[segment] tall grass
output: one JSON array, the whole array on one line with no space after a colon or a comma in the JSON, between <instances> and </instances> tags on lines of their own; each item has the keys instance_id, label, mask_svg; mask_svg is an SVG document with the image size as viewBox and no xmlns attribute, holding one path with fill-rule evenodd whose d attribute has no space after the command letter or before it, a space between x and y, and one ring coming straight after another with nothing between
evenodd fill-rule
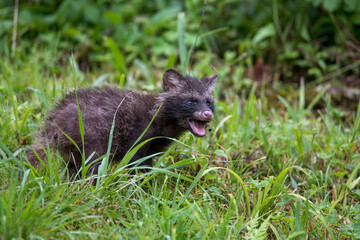
<instances>
[{"instance_id":1,"label":"tall grass","mask_svg":"<svg viewBox=\"0 0 360 240\"><path fill-rule=\"evenodd\" d=\"M138 145L134 147L118 166L111 164L108 154L104 156L100 182L96 188L89 185L89 180L92 176L85 172L79 181L71 181L65 164L58 154L50 151L48 163L38 169L26 166L22 160L25 150L34 139L36 130L41 124L49 107L74 85L74 65L70 63L62 68L56 77L48 75L47 70L51 67L45 62L37 62L38 66L31 71L34 60L41 58L43 53L39 51L16 65L5 59L1 63L1 76L0 97L2 101L0 152L0 239L20 238L109 239L268 239L346 239L359 238L359 170L360 166L358 144L359 140L360 110L343 118L333 116L337 110L322 91L313 101L324 101L328 105L324 111L315 112L312 108L315 103L305 104L305 86L301 85L297 101L293 102L279 97L279 108L272 108L264 94L257 95L260 90L254 87L247 96L234 94L217 103L217 113L207 137L199 139L187 133L163 154L154 156L157 160L150 172L133 176L129 174L128 164ZM98 79L98 73L90 72L77 79L76 86L89 86ZM226 76L220 72L217 90L221 91ZM108 81L123 71L120 62L117 72L99 83ZM46 78L50 88L43 87ZM128 82L124 80L121 84L127 86ZM146 183L151 180L152 186Z\"/></svg>"}]
</instances>

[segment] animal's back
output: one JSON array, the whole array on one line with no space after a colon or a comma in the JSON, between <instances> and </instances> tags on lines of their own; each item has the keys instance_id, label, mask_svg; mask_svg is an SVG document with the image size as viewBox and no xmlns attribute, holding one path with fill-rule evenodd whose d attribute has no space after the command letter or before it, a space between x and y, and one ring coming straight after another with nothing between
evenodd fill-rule
<instances>
[{"instance_id":1,"label":"animal's back","mask_svg":"<svg viewBox=\"0 0 360 240\"><path fill-rule=\"evenodd\" d=\"M109 133L116 109L123 99L124 99L122 108L127 104L124 98L127 94L132 94L131 91L120 91L114 88L107 88L103 89L97 88L92 89L79 89L76 93L72 92L65 96L49 114L45 124L45 129L47 137L51 141L61 135L62 137L61 131L66 133L68 135L77 143L81 143L81 138L79 125L77 100L79 105L82 120L87 139L95 137L99 139L106 138L104 134Z\"/></svg>"}]
</instances>

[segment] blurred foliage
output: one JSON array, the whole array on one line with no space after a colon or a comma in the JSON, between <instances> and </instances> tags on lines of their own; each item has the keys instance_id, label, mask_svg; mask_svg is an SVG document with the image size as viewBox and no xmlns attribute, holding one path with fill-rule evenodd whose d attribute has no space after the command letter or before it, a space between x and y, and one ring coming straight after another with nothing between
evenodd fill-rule
<instances>
[{"instance_id":1,"label":"blurred foliage","mask_svg":"<svg viewBox=\"0 0 360 240\"><path fill-rule=\"evenodd\" d=\"M241 61L250 68L255 65L257 60L261 59L260 67L266 68L272 77L278 79L299 80L299 75L310 77L306 80L318 79L341 68L360 58L360 31L356 31L360 26L360 2L356 0L300 0L290 1L268 0L208 0L199 38L195 60L206 58L204 64L212 63L218 69L221 64L212 61L202 55L203 52L213 54L220 60L224 60L234 66ZM127 1L123 0L20 0L17 29L17 47L13 55L20 58L32 48L54 48L59 50L59 64L73 52L81 70L87 70L104 66L111 61L115 69L122 73L127 73L127 67L134 65L141 68L162 68L169 67L180 62L180 40L183 36L178 36L180 12L185 12L184 34L183 39L187 50L191 49L196 37L204 1L198 0L156 0L152 1L140 0ZM14 16L14 0L3 0L0 4L0 50L2 55L11 56L11 50ZM348 74L360 74L354 66ZM234 70L227 68L226 74Z\"/></svg>"}]
</instances>

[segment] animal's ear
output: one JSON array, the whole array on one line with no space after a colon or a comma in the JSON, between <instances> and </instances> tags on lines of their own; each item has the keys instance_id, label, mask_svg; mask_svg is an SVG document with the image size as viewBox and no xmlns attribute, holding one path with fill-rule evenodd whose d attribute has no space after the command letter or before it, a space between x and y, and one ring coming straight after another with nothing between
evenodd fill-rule
<instances>
[{"instance_id":1,"label":"animal's ear","mask_svg":"<svg viewBox=\"0 0 360 240\"><path fill-rule=\"evenodd\" d=\"M175 89L181 86L182 82L184 78L182 74L173 69L169 69L164 73L163 78L163 89L164 91L168 91L172 89Z\"/></svg>"},{"instance_id":2,"label":"animal's ear","mask_svg":"<svg viewBox=\"0 0 360 240\"><path fill-rule=\"evenodd\" d=\"M205 78L204 79L204 80L208 87L209 92L212 92L214 90L217 79L217 75L215 74L212 75Z\"/></svg>"}]
</instances>

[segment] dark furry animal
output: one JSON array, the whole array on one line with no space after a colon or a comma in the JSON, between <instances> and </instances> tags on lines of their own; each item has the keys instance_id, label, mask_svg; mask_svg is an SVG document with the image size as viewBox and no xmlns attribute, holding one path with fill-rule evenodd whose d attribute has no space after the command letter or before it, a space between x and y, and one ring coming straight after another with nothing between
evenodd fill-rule
<instances>
[{"instance_id":1,"label":"dark furry animal","mask_svg":"<svg viewBox=\"0 0 360 240\"><path fill-rule=\"evenodd\" d=\"M62 99L50 113L44 124L44 130L39 133L38 143L34 145L26 152L28 161L33 165L39 165L39 158L46 161L47 142L52 149L57 149L68 163L70 170L77 171L82 166L82 157L80 152L64 133L70 137L78 146L81 151L83 147L79 127L78 111L76 97L80 108L85 133L84 138L85 160L95 152L90 162L106 154L112 125L115 115L115 124L111 149L111 160L120 161L149 124L155 113L160 109L153 122L143 137L140 142L153 137L162 136L173 138L179 138L186 130L190 130L194 135L201 137L205 136L206 126L214 117L214 99L211 93L218 77L214 75L201 79L183 75L172 69L168 69L163 76L163 91L157 94L151 94L130 90L119 90L109 87L105 88L81 89L76 92L72 92ZM159 138L150 141L139 149L131 161L134 161L152 154L164 151L171 142L168 138ZM99 161L92 166L94 173L98 172ZM152 166L152 160L148 159L142 165Z\"/></svg>"}]
</instances>

